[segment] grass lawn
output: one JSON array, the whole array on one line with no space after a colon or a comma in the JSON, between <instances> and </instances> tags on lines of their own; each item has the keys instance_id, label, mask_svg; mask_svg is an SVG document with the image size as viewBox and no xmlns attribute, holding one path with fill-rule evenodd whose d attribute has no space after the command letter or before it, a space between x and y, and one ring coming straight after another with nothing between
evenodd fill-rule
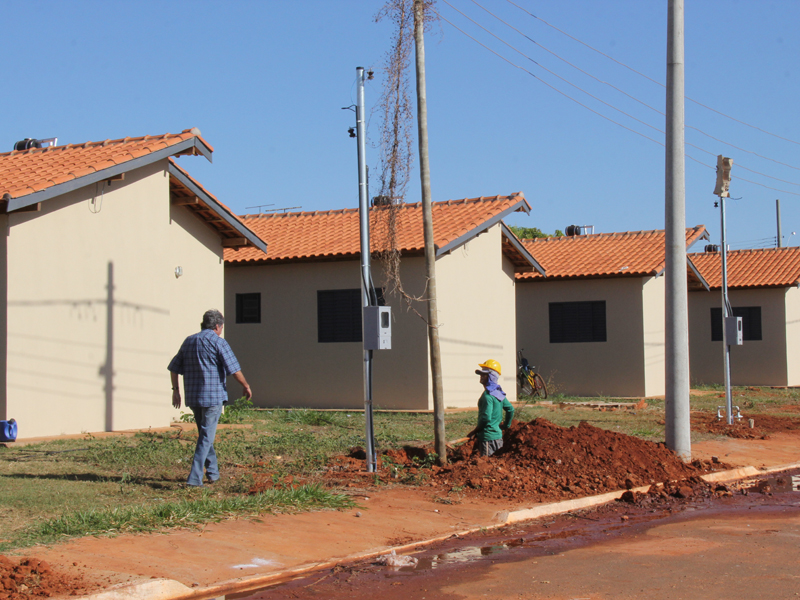
<instances>
[{"instance_id":1,"label":"grass lawn","mask_svg":"<svg viewBox=\"0 0 800 600\"><path fill-rule=\"evenodd\" d=\"M228 418L242 424L235 428L218 430L216 446L223 478L216 484L199 489L182 487L189 470L196 437L192 429L128 436L58 440L28 446L0 448L0 553L38 543L48 543L74 536L153 530L168 527L193 525L234 516L249 516L262 513L344 508L353 504L348 496L315 484L316 478L331 456L364 444L363 412L336 411L243 409L231 412ZM540 416L564 427L583 422L655 441L664 440L664 400L648 400L646 407L638 409L601 410L560 404L587 399L557 396L550 404L529 402L517 410L517 419L527 421ZM418 446L433 443L433 419L431 414L378 412L373 416L378 450L410 444ZM749 412L797 416L797 412L782 412L782 406L800 404L800 390L775 390L767 388L734 388L734 404ZM278 481L287 476L300 477L307 485L273 489L261 494L248 494L255 473L269 473ZM476 412L454 411L446 414L447 439L460 439L475 426ZM714 413L724 401L724 390L708 386L692 397L692 409ZM704 437L693 434L694 442Z\"/></svg>"}]
</instances>

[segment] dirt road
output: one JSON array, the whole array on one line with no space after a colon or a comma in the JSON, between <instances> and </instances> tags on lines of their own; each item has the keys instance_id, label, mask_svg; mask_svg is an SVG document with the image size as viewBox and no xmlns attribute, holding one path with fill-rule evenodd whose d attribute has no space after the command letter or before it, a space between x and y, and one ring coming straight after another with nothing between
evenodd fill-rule
<instances>
[{"instance_id":1,"label":"dirt road","mask_svg":"<svg viewBox=\"0 0 800 600\"><path fill-rule=\"evenodd\" d=\"M249 595L246 600L332 598L397 600L410 598L431 599L608 599L647 598L651 600L789 598L800 598L800 495L797 491L777 492L768 490L730 497L692 501L661 509L617 503L589 512L505 529L499 533L448 542L414 555L419 561L415 568L395 569L370 563L355 564L318 573L313 576ZM795 477L795 491L800 477Z\"/></svg>"}]
</instances>

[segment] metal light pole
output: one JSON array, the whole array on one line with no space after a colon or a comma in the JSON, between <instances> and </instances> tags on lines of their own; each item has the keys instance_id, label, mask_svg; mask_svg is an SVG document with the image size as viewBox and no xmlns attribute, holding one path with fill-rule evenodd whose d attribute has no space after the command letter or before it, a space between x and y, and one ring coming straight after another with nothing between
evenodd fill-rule
<instances>
[{"instance_id":1,"label":"metal light pole","mask_svg":"<svg viewBox=\"0 0 800 600\"><path fill-rule=\"evenodd\" d=\"M372 292L370 262L369 217L366 158L365 114L364 85L364 67L357 67L357 86L356 125L358 153L360 246L361 266L362 314L362 333L365 329L363 321L364 307L373 305L376 301ZM373 412L372 365L372 350L365 350L363 351L364 373L365 415L366 460L368 472L376 472L377 464L374 437Z\"/></svg>"},{"instance_id":2,"label":"metal light pole","mask_svg":"<svg viewBox=\"0 0 800 600\"><path fill-rule=\"evenodd\" d=\"M721 258L722 280L721 290L722 298L722 321L723 343L724 365L724 378L726 405L726 418L728 426L733 423L732 410L732 398L730 376L730 346L728 342L727 325L727 317L732 316L732 312L729 302L727 280L727 250L725 212L725 196L720 196L721 230Z\"/></svg>"},{"instance_id":3,"label":"metal light pole","mask_svg":"<svg viewBox=\"0 0 800 600\"><path fill-rule=\"evenodd\" d=\"M719 196L721 220L721 258L722 280L721 288L722 296L722 322L724 365L724 377L726 404L726 419L728 425L733 425L731 384L730 379L730 347L728 339L727 318L733 316L728 296L727 273L727 249L725 213L725 198L729 197L730 171L734 160L719 155L717 163L717 180L714 194Z\"/></svg>"},{"instance_id":4,"label":"metal light pole","mask_svg":"<svg viewBox=\"0 0 800 600\"><path fill-rule=\"evenodd\" d=\"M665 237L665 297L666 319L665 323L666 377L665 417L666 445L685 461L691 460L689 381L687 285L686 266L685 197L684 82L684 19L683 0L669 0L668 8L666 136Z\"/></svg>"}]
</instances>

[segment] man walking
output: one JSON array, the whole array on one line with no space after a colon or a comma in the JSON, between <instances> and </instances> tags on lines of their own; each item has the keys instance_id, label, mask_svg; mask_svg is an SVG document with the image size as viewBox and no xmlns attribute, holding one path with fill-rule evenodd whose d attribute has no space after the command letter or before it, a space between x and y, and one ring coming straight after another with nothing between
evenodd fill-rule
<instances>
[{"instance_id":1,"label":"man walking","mask_svg":"<svg viewBox=\"0 0 800 600\"><path fill-rule=\"evenodd\" d=\"M231 375L242 385L244 396L249 400L252 396L251 389L244 377L239 364L228 343L221 336L224 323L223 315L217 310L209 310L204 314L200 332L187 337L168 367L172 383L172 403L175 408L181 408L181 398L178 375L183 375L184 383L185 404L193 412L198 431L198 438L192 465L187 484L191 486L202 486L204 471L210 485L220 478L214 446L215 433L224 402L227 401L226 377Z\"/></svg>"}]
</instances>

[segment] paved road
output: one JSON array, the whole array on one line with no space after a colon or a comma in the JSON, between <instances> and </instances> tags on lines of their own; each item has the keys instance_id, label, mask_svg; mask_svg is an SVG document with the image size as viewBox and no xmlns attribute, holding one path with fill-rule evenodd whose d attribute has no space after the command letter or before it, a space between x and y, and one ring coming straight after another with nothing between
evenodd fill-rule
<instances>
[{"instance_id":1,"label":"paved road","mask_svg":"<svg viewBox=\"0 0 800 600\"><path fill-rule=\"evenodd\" d=\"M660 507L617 504L593 511L506 528L500 533L453 541L414 555L420 559L416 568L393 569L368 563L319 572L310 577L248 595L248 600L331 598L396 600L419 599L616 599L645 598L649 600L708 599L779 599L800 597L800 493L794 490L785 492L737 494L729 498L688 500Z\"/></svg>"}]
</instances>

